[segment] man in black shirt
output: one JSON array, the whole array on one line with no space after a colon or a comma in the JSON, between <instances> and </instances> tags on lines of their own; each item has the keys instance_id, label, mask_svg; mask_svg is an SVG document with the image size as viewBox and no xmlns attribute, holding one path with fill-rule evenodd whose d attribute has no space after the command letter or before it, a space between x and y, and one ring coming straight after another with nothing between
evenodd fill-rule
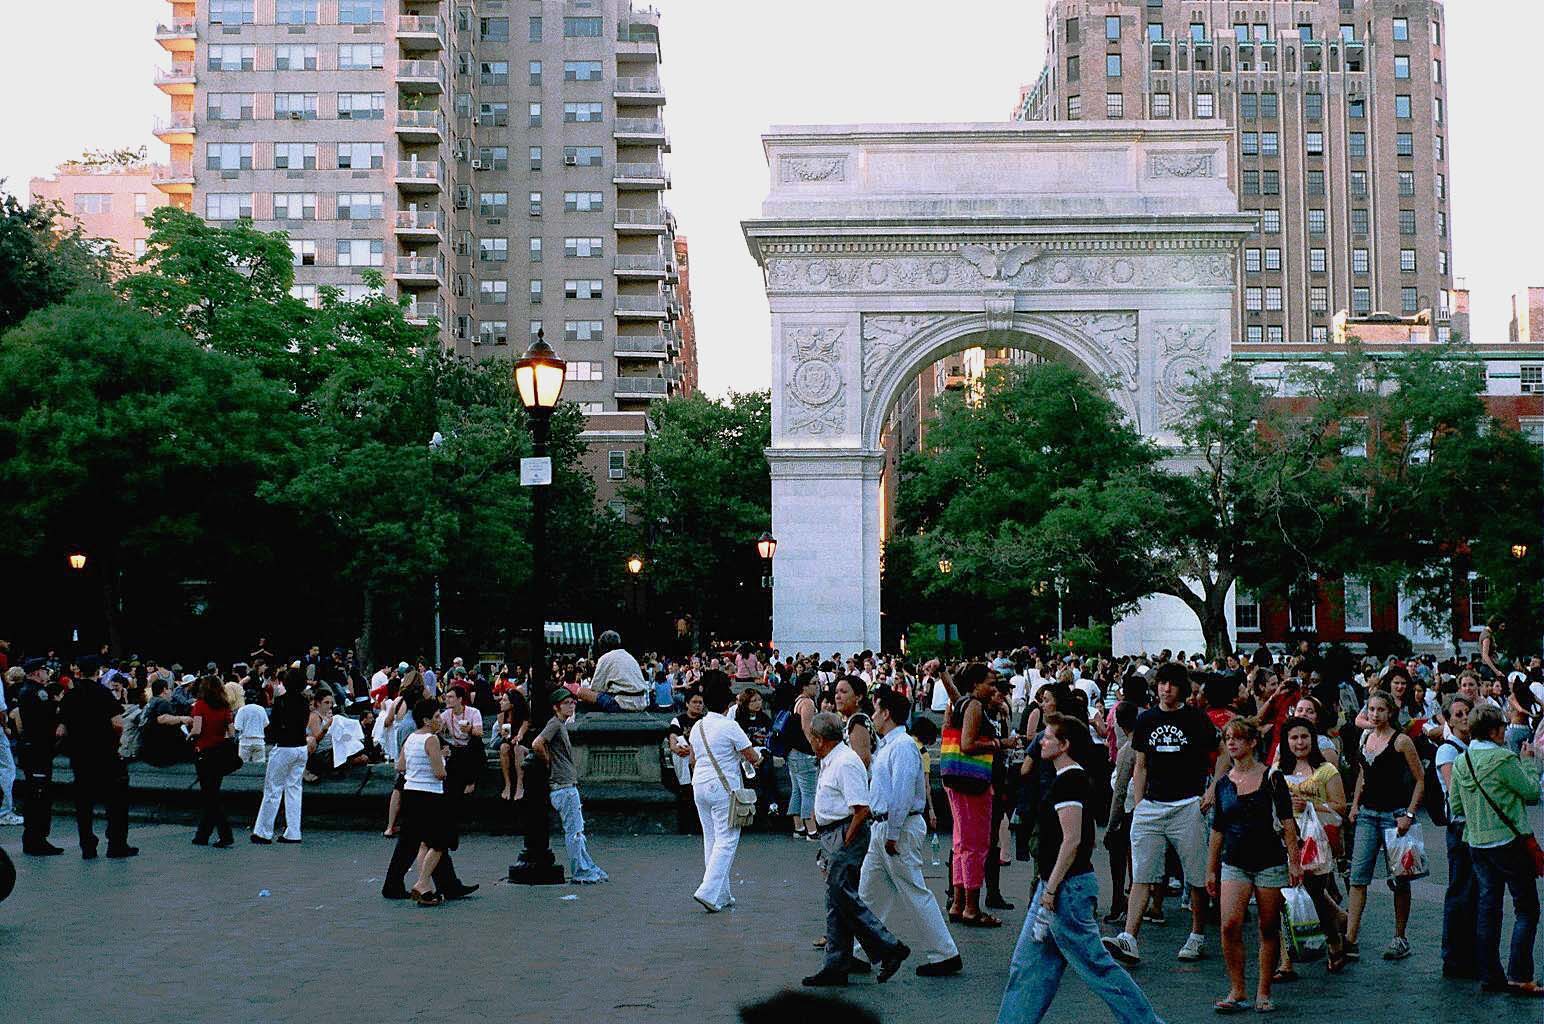
<instances>
[{"instance_id":1,"label":"man in black shirt","mask_svg":"<svg viewBox=\"0 0 1544 1024\"><path fill-rule=\"evenodd\" d=\"M20 763L26 778L24 812L23 853L35 856L62 855L63 849L48 842L52 811L51 787L54 745L58 721L58 705L46 687L49 676L46 659L30 657L21 665L27 677L18 690L15 703L20 726Z\"/></svg>"},{"instance_id":2,"label":"man in black shirt","mask_svg":"<svg viewBox=\"0 0 1544 1024\"><path fill-rule=\"evenodd\" d=\"M1159 704L1138 716L1132 743L1135 755L1132 780L1134 805L1131 821L1132 881L1124 932L1103 941L1115 958L1128 965L1140 962L1136 937L1151 888L1162 881L1167 848L1174 848L1191 892L1192 931L1176 956L1185 961L1199 960L1204 954L1206 851L1207 834L1202 805L1212 771L1212 755L1219 750L1220 734L1204 712L1186 703L1192 685L1187 668L1177 662L1165 662L1155 671Z\"/></svg>"},{"instance_id":3,"label":"man in black shirt","mask_svg":"<svg viewBox=\"0 0 1544 1024\"><path fill-rule=\"evenodd\" d=\"M1056 776L1039 808L1040 849L1036 860L1041 879L1013 954L998 1020L1026 1024L1038 1024L1046 1014L1069 965L1110 1008L1115 1019L1126 1024L1161 1024L1151 1005L1127 973L1116 964L1101 943L1095 917L1099 886L1091 865L1094 829L1089 776L1071 755L1078 729L1086 736L1086 725L1053 712L1047 716L1038 751L1046 769L1054 770Z\"/></svg>"},{"instance_id":4,"label":"man in black shirt","mask_svg":"<svg viewBox=\"0 0 1544 1024\"><path fill-rule=\"evenodd\" d=\"M114 859L132 857L139 851L127 843L127 809L128 779L126 766L118 754L118 741L122 726L123 707L102 679L99 659L89 657L82 659L83 676L60 702L60 718L63 725L75 778L74 789L77 821L82 859L94 859L97 854L97 841L93 824L94 803L105 803L107 817L107 856Z\"/></svg>"}]
</instances>

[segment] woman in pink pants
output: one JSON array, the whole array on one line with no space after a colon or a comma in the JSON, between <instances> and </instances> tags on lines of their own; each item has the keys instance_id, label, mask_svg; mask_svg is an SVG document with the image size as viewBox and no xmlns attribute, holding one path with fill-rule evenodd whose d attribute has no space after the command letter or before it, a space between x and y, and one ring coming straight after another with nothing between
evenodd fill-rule
<instances>
[{"instance_id":1,"label":"woman in pink pants","mask_svg":"<svg viewBox=\"0 0 1544 1024\"><path fill-rule=\"evenodd\" d=\"M1006 681L999 682L985 664L971 664L961 672L959 690L966 694L952 704L945 718L941 771L953 821L952 897L949 912L950 920L974 927L1000 927L1003 921L980 909L980 891L984 881L992 821L991 767L994 756L1019 744L1019 738L999 739L991 717L1007 699L1010 690Z\"/></svg>"}]
</instances>

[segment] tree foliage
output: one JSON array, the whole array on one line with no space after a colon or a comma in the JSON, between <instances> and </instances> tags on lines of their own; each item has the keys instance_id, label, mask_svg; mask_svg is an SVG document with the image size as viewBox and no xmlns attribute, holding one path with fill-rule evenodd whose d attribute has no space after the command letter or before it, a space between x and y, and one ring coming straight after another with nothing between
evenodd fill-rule
<instances>
[{"instance_id":1,"label":"tree foliage","mask_svg":"<svg viewBox=\"0 0 1544 1024\"><path fill-rule=\"evenodd\" d=\"M81 286L105 283L111 270L111 260L85 236L80 226L67 218L60 204L37 202L25 207L14 195L0 195L0 333L19 322L31 312L62 301Z\"/></svg>"}]
</instances>

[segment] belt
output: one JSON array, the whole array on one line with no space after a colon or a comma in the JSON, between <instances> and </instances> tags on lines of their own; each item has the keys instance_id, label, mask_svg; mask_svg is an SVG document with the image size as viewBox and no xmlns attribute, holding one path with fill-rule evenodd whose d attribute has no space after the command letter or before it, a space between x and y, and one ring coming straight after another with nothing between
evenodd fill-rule
<instances>
[{"instance_id":1,"label":"belt","mask_svg":"<svg viewBox=\"0 0 1544 1024\"><path fill-rule=\"evenodd\" d=\"M888 821L891 816L887 813L876 814L871 816L870 820L883 823ZM925 812L921 810L915 810L907 813L901 820L903 821L915 816L919 817L923 816Z\"/></svg>"},{"instance_id":2,"label":"belt","mask_svg":"<svg viewBox=\"0 0 1544 1024\"><path fill-rule=\"evenodd\" d=\"M845 828L852 820L851 815L827 824L819 824L817 821L817 832L822 833L830 832L838 829Z\"/></svg>"}]
</instances>

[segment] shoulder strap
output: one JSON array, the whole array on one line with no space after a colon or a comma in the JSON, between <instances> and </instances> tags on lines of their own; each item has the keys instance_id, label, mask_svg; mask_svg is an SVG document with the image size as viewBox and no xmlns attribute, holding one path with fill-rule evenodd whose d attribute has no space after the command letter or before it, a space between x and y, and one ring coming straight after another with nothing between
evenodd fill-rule
<instances>
[{"instance_id":1,"label":"shoulder strap","mask_svg":"<svg viewBox=\"0 0 1544 1024\"><path fill-rule=\"evenodd\" d=\"M1470 757L1469 750L1464 750L1464 756L1477 790L1491 808L1513 833L1515 838L1523 838L1523 833L1503 813L1481 784Z\"/></svg>"},{"instance_id":2,"label":"shoulder strap","mask_svg":"<svg viewBox=\"0 0 1544 1024\"><path fill-rule=\"evenodd\" d=\"M712 752L710 744L703 729L703 722L699 722L693 731L695 733L701 731L704 736L704 749L722 785L726 792L733 792L725 775Z\"/></svg>"}]
</instances>

